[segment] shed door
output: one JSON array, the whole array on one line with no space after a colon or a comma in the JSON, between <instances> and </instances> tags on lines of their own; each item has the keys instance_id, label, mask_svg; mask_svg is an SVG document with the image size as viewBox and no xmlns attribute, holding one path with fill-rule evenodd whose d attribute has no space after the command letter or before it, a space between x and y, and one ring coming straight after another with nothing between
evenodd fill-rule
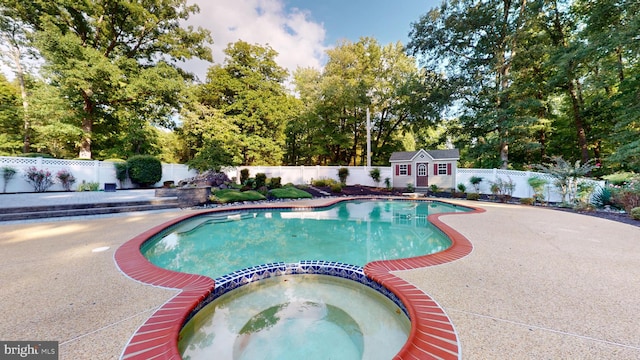
<instances>
[{"instance_id":1,"label":"shed door","mask_svg":"<svg viewBox=\"0 0 640 360\"><path fill-rule=\"evenodd\" d=\"M416 186L420 187L424 187L428 186L428 164L426 163L417 163L416 180Z\"/></svg>"}]
</instances>

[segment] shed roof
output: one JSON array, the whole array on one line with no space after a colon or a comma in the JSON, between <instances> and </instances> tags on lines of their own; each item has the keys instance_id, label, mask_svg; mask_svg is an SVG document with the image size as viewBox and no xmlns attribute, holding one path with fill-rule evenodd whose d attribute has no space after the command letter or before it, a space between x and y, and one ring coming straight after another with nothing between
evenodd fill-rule
<instances>
[{"instance_id":1,"label":"shed roof","mask_svg":"<svg viewBox=\"0 0 640 360\"><path fill-rule=\"evenodd\" d=\"M445 150L423 150L435 160L454 159L456 160L460 158L458 149L447 149ZM412 160L421 150L416 151L404 152L393 152L390 158L390 161L407 161Z\"/></svg>"}]
</instances>

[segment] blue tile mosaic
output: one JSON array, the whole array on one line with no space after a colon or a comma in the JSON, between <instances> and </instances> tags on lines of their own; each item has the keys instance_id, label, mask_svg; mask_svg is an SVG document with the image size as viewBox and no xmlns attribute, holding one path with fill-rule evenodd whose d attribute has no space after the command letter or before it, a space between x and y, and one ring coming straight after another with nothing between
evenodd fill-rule
<instances>
[{"instance_id":1,"label":"blue tile mosaic","mask_svg":"<svg viewBox=\"0 0 640 360\"><path fill-rule=\"evenodd\" d=\"M330 261L312 260L308 260L295 263L288 263L280 262L260 265L240 270L220 277L215 280L215 287L212 293L200 303L196 307L186 319L183 325L187 323L197 312L217 298L228 292L250 283L275 276L312 274L333 276L350 280L355 281L372 289L383 295L392 301L409 317L408 311L405 306L395 294L381 284L373 280L365 275L362 267Z\"/></svg>"}]
</instances>

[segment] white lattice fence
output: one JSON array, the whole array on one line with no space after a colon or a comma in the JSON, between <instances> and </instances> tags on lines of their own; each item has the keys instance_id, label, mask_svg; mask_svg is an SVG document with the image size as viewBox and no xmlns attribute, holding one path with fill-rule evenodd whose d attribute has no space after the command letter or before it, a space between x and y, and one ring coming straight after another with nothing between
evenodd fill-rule
<instances>
[{"instance_id":1,"label":"white lattice fence","mask_svg":"<svg viewBox=\"0 0 640 360\"><path fill-rule=\"evenodd\" d=\"M94 182L100 184L101 190L104 186L104 183L115 183L120 186L116 178L114 163L94 160L71 160L39 158L9 157L2 156L0 159L0 168L7 166L11 167L17 170L16 175L11 179L7 185L6 192L33 192L33 188L24 178L25 170L31 167L50 171L54 179L57 172L61 170L68 170L76 179L73 189L83 182L89 183ZM197 171L189 170L186 165L172 164L163 164L163 175L161 181L155 185L160 186L163 182L172 180L176 182L183 179L195 176ZM63 190L62 186L56 182L48 191L59 191ZM124 185L125 188L130 188L134 185L127 181ZM4 186L4 180L0 179L1 186Z\"/></svg>"}]
</instances>

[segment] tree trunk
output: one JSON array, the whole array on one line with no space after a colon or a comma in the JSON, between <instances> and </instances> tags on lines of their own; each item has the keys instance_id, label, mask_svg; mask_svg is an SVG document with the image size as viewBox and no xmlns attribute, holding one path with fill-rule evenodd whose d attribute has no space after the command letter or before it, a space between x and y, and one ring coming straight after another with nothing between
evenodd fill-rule
<instances>
[{"instance_id":1,"label":"tree trunk","mask_svg":"<svg viewBox=\"0 0 640 360\"><path fill-rule=\"evenodd\" d=\"M623 82L625 78L624 74L624 70L623 59L622 50L620 46L619 45L616 49L617 64L618 72L618 77L620 82Z\"/></svg>"},{"instance_id":2,"label":"tree trunk","mask_svg":"<svg viewBox=\"0 0 640 360\"><path fill-rule=\"evenodd\" d=\"M585 124L582 115L581 104L580 104L578 91L573 79L568 82L568 90L572 105L573 119L574 124L577 134L578 139L578 143L581 154L581 161L584 165L589 159L589 154L588 150Z\"/></svg>"},{"instance_id":3,"label":"tree trunk","mask_svg":"<svg viewBox=\"0 0 640 360\"><path fill-rule=\"evenodd\" d=\"M24 73L21 65L19 61L15 64L17 65L17 70L16 74L19 84L21 92L23 111L23 129L24 133L23 142L23 153L30 153L30 122L28 109L29 105L28 101L27 94L24 77Z\"/></svg>"},{"instance_id":4,"label":"tree trunk","mask_svg":"<svg viewBox=\"0 0 640 360\"><path fill-rule=\"evenodd\" d=\"M91 159L92 156L91 151L91 142L93 119L93 103L90 98L92 93L91 90L83 90L82 93L84 101L84 116L82 120L82 129L83 133L81 141L81 145L79 153L79 159Z\"/></svg>"},{"instance_id":5,"label":"tree trunk","mask_svg":"<svg viewBox=\"0 0 640 360\"><path fill-rule=\"evenodd\" d=\"M563 86L567 91L571 100L574 127L575 127L578 139L578 143L581 154L581 159L582 163L586 163L589 159L587 143L586 129L584 121L582 117L582 110L581 95L579 92L579 84L576 84L573 61L570 59L567 65L567 83ZM555 45L565 51L567 50L567 38L563 29L560 13L558 7L557 0L553 0L554 9L553 26L556 33L551 35Z\"/></svg>"}]
</instances>

